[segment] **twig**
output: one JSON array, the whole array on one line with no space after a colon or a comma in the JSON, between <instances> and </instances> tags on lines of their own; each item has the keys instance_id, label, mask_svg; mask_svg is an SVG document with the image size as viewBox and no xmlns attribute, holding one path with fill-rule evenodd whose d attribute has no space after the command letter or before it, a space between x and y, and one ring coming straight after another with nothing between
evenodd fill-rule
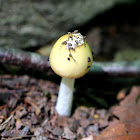
<instances>
[{"instance_id":1,"label":"twig","mask_svg":"<svg viewBox=\"0 0 140 140\"><path fill-rule=\"evenodd\" d=\"M133 61L126 61L110 62L93 62L93 64L88 74L94 75L98 75L96 74L100 75L113 76L128 77L140 77L140 60L137 60Z\"/></svg>"},{"instance_id":2,"label":"twig","mask_svg":"<svg viewBox=\"0 0 140 140\"><path fill-rule=\"evenodd\" d=\"M12 118L13 116L12 114L9 118L0 125L0 131L4 129Z\"/></svg>"},{"instance_id":3,"label":"twig","mask_svg":"<svg viewBox=\"0 0 140 140\"><path fill-rule=\"evenodd\" d=\"M2 140L15 140L19 139L28 138L35 137L35 135L27 135L25 136L19 136L11 138L6 138L2 137Z\"/></svg>"},{"instance_id":4,"label":"twig","mask_svg":"<svg viewBox=\"0 0 140 140\"><path fill-rule=\"evenodd\" d=\"M0 48L0 63L6 64L10 64L18 66L20 66L24 69L30 69L30 68L41 71L46 73L53 74L54 74L51 69L48 60L48 58L35 53L28 52L13 48ZM98 75L114 76L129 77L140 77L140 60L134 60L136 61L127 62L129 61L111 62L93 62L92 66L89 72L88 71L88 75L93 75L91 76Z\"/></svg>"},{"instance_id":5,"label":"twig","mask_svg":"<svg viewBox=\"0 0 140 140\"><path fill-rule=\"evenodd\" d=\"M50 68L49 63L47 57L44 57L36 53L27 52L19 49L11 48L1 48L0 46L0 63L6 64L17 65L15 66L20 66L24 69L34 69L44 72L42 71L46 72L50 71Z\"/></svg>"}]
</instances>

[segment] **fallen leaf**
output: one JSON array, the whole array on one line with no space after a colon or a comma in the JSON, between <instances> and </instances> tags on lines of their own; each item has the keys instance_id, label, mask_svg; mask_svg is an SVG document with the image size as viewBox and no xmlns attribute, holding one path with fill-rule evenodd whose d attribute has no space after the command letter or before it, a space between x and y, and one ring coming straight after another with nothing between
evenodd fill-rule
<instances>
[{"instance_id":1,"label":"fallen leaf","mask_svg":"<svg viewBox=\"0 0 140 140\"><path fill-rule=\"evenodd\" d=\"M126 124L120 123L119 124L115 124L111 126L110 126L104 130L101 134L102 135L100 135L94 140L133 140L129 138L131 137L127 134L127 131L125 125Z\"/></svg>"},{"instance_id":2,"label":"fallen leaf","mask_svg":"<svg viewBox=\"0 0 140 140\"><path fill-rule=\"evenodd\" d=\"M64 128L64 132L62 136L62 137L68 139L75 139L76 138L76 134L71 131L68 127L66 127Z\"/></svg>"},{"instance_id":3,"label":"fallen leaf","mask_svg":"<svg viewBox=\"0 0 140 140\"><path fill-rule=\"evenodd\" d=\"M59 127L55 127L55 128L49 125L48 125L44 128L46 129L50 132L55 135L62 136L63 132L63 130Z\"/></svg>"},{"instance_id":4,"label":"fallen leaf","mask_svg":"<svg viewBox=\"0 0 140 140\"><path fill-rule=\"evenodd\" d=\"M20 129L23 124L22 123L20 119L18 117L16 120L16 125L15 123L16 127L16 130Z\"/></svg>"},{"instance_id":5,"label":"fallen leaf","mask_svg":"<svg viewBox=\"0 0 140 140\"><path fill-rule=\"evenodd\" d=\"M36 128L35 129L34 134L35 136L39 136L43 134L44 132L43 128L42 127L38 127Z\"/></svg>"},{"instance_id":6,"label":"fallen leaf","mask_svg":"<svg viewBox=\"0 0 140 140\"><path fill-rule=\"evenodd\" d=\"M111 111L115 117L116 116L118 119L119 120L114 123L115 122L110 122L109 127L106 128L101 134L102 135L97 136L95 140L140 140L140 101L136 101L137 97L140 93L140 87L135 87L137 86L133 87L129 94L125 99L120 102L120 105L112 108Z\"/></svg>"},{"instance_id":7,"label":"fallen leaf","mask_svg":"<svg viewBox=\"0 0 140 140\"><path fill-rule=\"evenodd\" d=\"M96 123L93 125L89 125L87 128L87 134L90 135L95 135L95 136L99 135L99 125L100 124Z\"/></svg>"},{"instance_id":8,"label":"fallen leaf","mask_svg":"<svg viewBox=\"0 0 140 140\"><path fill-rule=\"evenodd\" d=\"M22 130L21 129L20 136L26 136L29 131L30 126L29 128L29 126L25 126Z\"/></svg>"},{"instance_id":9,"label":"fallen leaf","mask_svg":"<svg viewBox=\"0 0 140 140\"><path fill-rule=\"evenodd\" d=\"M86 131L83 127L79 127L77 130L77 135L82 137L86 137Z\"/></svg>"},{"instance_id":10,"label":"fallen leaf","mask_svg":"<svg viewBox=\"0 0 140 140\"><path fill-rule=\"evenodd\" d=\"M89 136L85 138L80 139L82 140L94 140L92 135Z\"/></svg>"},{"instance_id":11,"label":"fallen leaf","mask_svg":"<svg viewBox=\"0 0 140 140\"><path fill-rule=\"evenodd\" d=\"M14 115L14 114L19 118L20 118L27 114L27 112L25 108L26 107L21 106L17 106L17 108L14 108L16 109L12 111L11 114Z\"/></svg>"},{"instance_id":12,"label":"fallen leaf","mask_svg":"<svg viewBox=\"0 0 140 140\"><path fill-rule=\"evenodd\" d=\"M26 103L30 104L34 109L35 107L35 114L38 116L41 110L40 109L36 104L30 97L27 97L24 99L25 103Z\"/></svg>"}]
</instances>

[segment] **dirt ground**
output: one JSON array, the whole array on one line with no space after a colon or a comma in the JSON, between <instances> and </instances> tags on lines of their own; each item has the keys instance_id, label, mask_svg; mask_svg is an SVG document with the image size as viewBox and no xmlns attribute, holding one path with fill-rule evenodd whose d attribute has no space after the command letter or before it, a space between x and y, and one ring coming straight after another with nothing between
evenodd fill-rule
<instances>
[{"instance_id":1,"label":"dirt ground","mask_svg":"<svg viewBox=\"0 0 140 140\"><path fill-rule=\"evenodd\" d=\"M11 140L16 139L46 140L65 140L69 139L86 140L139 140L140 138L140 100L139 102L140 94L140 86L133 86L127 96L126 95L125 90L120 91L117 97L120 102L117 106L112 106L109 110L103 109L97 109L93 107L89 107L81 106L75 108L74 112L71 117L63 117L59 116L55 110L55 105L57 98L57 94L60 86L52 82L33 78L26 75L22 76L1 75L0 78L0 136L2 140L7 139Z\"/></svg>"}]
</instances>

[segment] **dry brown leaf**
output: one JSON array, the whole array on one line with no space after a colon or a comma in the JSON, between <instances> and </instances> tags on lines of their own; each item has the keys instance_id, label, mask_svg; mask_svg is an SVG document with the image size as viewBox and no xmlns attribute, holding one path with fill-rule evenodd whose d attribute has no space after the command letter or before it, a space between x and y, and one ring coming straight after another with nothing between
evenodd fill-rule
<instances>
[{"instance_id":1,"label":"dry brown leaf","mask_svg":"<svg viewBox=\"0 0 140 140\"><path fill-rule=\"evenodd\" d=\"M16 120L16 125L15 123L16 127L16 130L20 129L22 126L23 125L20 119L18 117Z\"/></svg>"},{"instance_id":2,"label":"dry brown leaf","mask_svg":"<svg viewBox=\"0 0 140 140\"><path fill-rule=\"evenodd\" d=\"M119 119L120 120L115 122L117 123L111 122L109 127L104 130L95 140L140 140L140 99L137 103L136 100L140 93L140 87L133 87L130 93L124 100L120 102L120 105L115 107L111 110L113 114L119 118Z\"/></svg>"},{"instance_id":3,"label":"dry brown leaf","mask_svg":"<svg viewBox=\"0 0 140 140\"><path fill-rule=\"evenodd\" d=\"M104 130L105 131L94 140L131 140L129 134L128 136L127 131L125 125L126 124L120 123L116 123L118 124L115 124L111 126Z\"/></svg>"},{"instance_id":4,"label":"dry brown leaf","mask_svg":"<svg viewBox=\"0 0 140 140\"><path fill-rule=\"evenodd\" d=\"M63 138L70 139L72 140L76 138L76 134L75 134L67 127L65 127L64 130L64 132L62 136Z\"/></svg>"},{"instance_id":5,"label":"dry brown leaf","mask_svg":"<svg viewBox=\"0 0 140 140\"><path fill-rule=\"evenodd\" d=\"M33 101L30 97L26 97L24 100L25 102L29 104L34 108L35 108L35 113L37 117L39 115L41 110L40 109L35 102L36 101Z\"/></svg>"},{"instance_id":6,"label":"dry brown leaf","mask_svg":"<svg viewBox=\"0 0 140 140\"><path fill-rule=\"evenodd\" d=\"M94 140L92 135L89 136L85 138L80 139L82 140Z\"/></svg>"}]
</instances>

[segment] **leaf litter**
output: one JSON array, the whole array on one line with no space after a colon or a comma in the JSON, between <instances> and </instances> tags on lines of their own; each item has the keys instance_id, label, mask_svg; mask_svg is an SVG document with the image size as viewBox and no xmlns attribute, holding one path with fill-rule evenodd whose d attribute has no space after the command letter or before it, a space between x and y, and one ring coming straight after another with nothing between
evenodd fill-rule
<instances>
[{"instance_id":1,"label":"leaf litter","mask_svg":"<svg viewBox=\"0 0 140 140\"><path fill-rule=\"evenodd\" d=\"M101 109L96 109L92 107L87 107L89 108L83 106L76 108L74 112L71 117L59 116L55 110L55 105L57 98L57 94L60 86L52 82L32 78L26 75L22 76L1 75L0 78L0 134L1 139L10 139L8 140L17 139L45 140L68 140L66 139L75 140L73 139L82 140L140 140L140 98L139 100L140 92L140 86L133 86L128 95L124 94L125 90L123 90L119 93L121 96L119 105L113 106L109 110Z\"/></svg>"}]
</instances>

